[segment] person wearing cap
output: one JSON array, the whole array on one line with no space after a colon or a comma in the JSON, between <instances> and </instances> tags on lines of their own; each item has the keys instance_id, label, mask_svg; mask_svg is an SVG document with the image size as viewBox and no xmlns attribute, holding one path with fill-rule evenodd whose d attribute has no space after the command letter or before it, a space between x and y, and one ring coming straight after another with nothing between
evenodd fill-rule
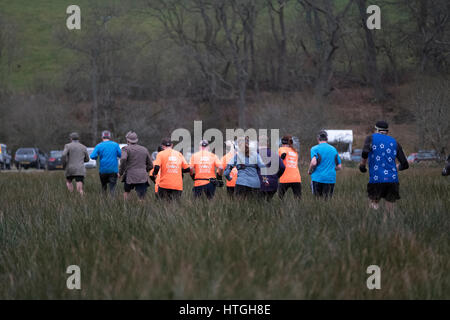
<instances>
[{"instance_id":1,"label":"person wearing cap","mask_svg":"<svg viewBox=\"0 0 450 320\"><path fill-rule=\"evenodd\" d=\"M118 143L111 141L111 132L106 130L102 132L102 142L96 145L96 146L91 154L90 158L94 160L99 159L99 173L100 181L102 186L102 190L106 193L109 185L109 190L111 195L114 194L115 188L117 183L118 173L118 161L121 157L121 150Z\"/></svg>"},{"instance_id":2,"label":"person wearing cap","mask_svg":"<svg viewBox=\"0 0 450 320\"><path fill-rule=\"evenodd\" d=\"M86 147L79 142L79 134L75 132L70 134L71 143L65 145L62 157L62 162L64 167L65 167L66 185L69 191L73 192L74 188L72 183L74 179L76 182L76 188L78 192L82 195L84 195L83 187L84 179L86 175L86 171L84 163L89 161L89 154Z\"/></svg>"},{"instance_id":3,"label":"person wearing cap","mask_svg":"<svg viewBox=\"0 0 450 320\"><path fill-rule=\"evenodd\" d=\"M160 178L158 186L158 198L171 200L180 198L183 190L183 173L190 173L190 168L183 155L179 152L173 149L173 144L169 138L164 138L161 143L163 151L159 152L154 163L154 169L152 179L156 180L156 176L160 173Z\"/></svg>"},{"instance_id":4,"label":"person wearing cap","mask_svg":"<svg viewBox=\"0 0 450 320\"><path fill-rule=\"evenodd\" d=\"M379 207L379 202L383 197L386 201L386 207L388 211L392 213L394 209L394 205L395 201L400 199L399 190L399 172L409 168L409 164L401 146L394 138L388 135L389 129L388 123L384 121L378 121L375 127L376 132L366 138L363 149L361 162L359 168L362 173L368 172L366 166L368 163L370 177L367 187L367 191L370 202L370 208L377 210ZM398 166L396 163L396 158L399 162Z\"/></svg>"},{"instance_id":5,"label":"person wearing cap","mask_svg":"<svg viewBox=\"0 0 450 320\"><path fill-rule=\"evenodd\" d=\"M137 144L138 140L138 137L136 133L131 131L126 134L127 146L123 147L120 161L119 172L120 177L122 177L122 182L124 182L124 199L127 200L132 189L135 189L140 200L144 199L149 185L148 180L149 171L153 168L151 157L147 148Z\"/></svg>"},{"instance_id":6,"label":"person wearing cap","mask_svg":"<svg viewBox=\"0 0 450 320\"><path fill-rule=\"evenodd\" d=\"M155 194L157 197L158 193L160 178L160 171L156 176L156 177L153 175L154 171L154 167L149 173L150 179L152 180L155 185ZM152 153L152 160L153 162L156 160L158 153L164 150L162 146L163 145L159 145L156 151Z\"/></svg>"},{"instance_id":7,"label":"person wearing cap","mask_svg":"<svg viewBox=\"0 0 450 320\"><path fill-rule=\"evenodd\" d=\"M286 192L290 189L292 189L294 195L297 199L301 199L302 192L301 183L301 177L300 172L298 167L298 163L299 159L298 152L293 145L293 140L292 136L288 135L283 137L281 141L282 145L279 149L278 152L285 166L285 170L279 181L279 185L278 192L280 199L283 199Z\"/></svg>"},{"instance_id":8,"label":"person wearing cap","mask_svg":"<svg viewBox=\"0 0 450 320\"><path fill-rule=\"evenodd\" d=\"M226 168L229 161L233 158L236 153L236 149L235 142L230 140L229 140L225 142L226 148L230 151L223 156L221 160L222 168ZM237 175L238 172L236 167L235 167L231 170L230 175L231 179L230 181L226 180L226 185L227 195L231 197L232 196L234 195L234 190L236 185Z\"/></svg>"},{"instance_id":9,"label":"person wearing cap","mask_svg":"<svg viewBox=\"0 0 450 320\"><path fill-rule=\"evenodd\" d=\"M216 185L223 185L222 178L218 171L222 170L222 164L217 156L209 151L209 142L203 139L200 143L200 151L193 154L190 160L190 172L191 176L194 181L194 186L193 190L195 198L200 198L204 193L208 199L212 199L214 197L216 189Z\"/></svg>"},{"instance_id":10,"label":"person wearing cap","mask_svg":"<svg viewBox=\"0 0 450 320\"><path fill-rule=\"evenodd\" d=\"M272 199L275 193L277 192L279 184L278 182L279 178L283 175L285 170L285 166L282 159L278 155L278 171L274 174L267 174L267 170L272 167L271 159L272 155L272 151L268 144L268 136L262 135L259 139L259 153L261 157L263 162L266 164L266 168L261 169L260 176L260 184L261 182L260 191L261 195L263 199L268 201Z\"/></svg>"},{"instance_id":11,"label":"person wearing cap","mask_svg":"<svg viewBox=\"0 0 450 320\"><path fill-rule=\"evenodd\" d=\"M342 166L340 157L336 148L328 144L328 132L321 130L317 136L318 145L311 148L311 160L308 172L311 176L311 188L313 195L319 198L323 198L327 199L333 197L334 188L336 181L336 171L341 170Z\"/></svg>"},{"instance_id":12,"label":"person wearing cap","mask_svg":"<svg viewBox=\"0 0 450 320\"><path fill-rule=\"evenodd\" d=\"M233 168L237 168L238 173L234 193L235 196L241 198L255 198L259 196L260 186L260 182L259 173L261 169L265 167L260 155L257 153L256 146L253 151L248 137L241 137L237 139L238 148L236 154L231 158L227 165L224 175L229 182L232 179L230 175Z\"/></svg>"}]
</instances>

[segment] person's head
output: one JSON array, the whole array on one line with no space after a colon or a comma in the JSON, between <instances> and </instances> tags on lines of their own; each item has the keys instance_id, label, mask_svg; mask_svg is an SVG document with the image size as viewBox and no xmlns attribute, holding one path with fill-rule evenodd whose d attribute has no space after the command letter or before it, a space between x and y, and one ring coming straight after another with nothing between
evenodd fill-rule
<instances>
[{"instance_id":1,"label":"person's head","mask_svg":"<svg viewBox=\"0 0 450 320\"><path fill-rule=\"evenodd\" d=\"M376 132L379 133L384 134L388 134L389 130L389 126L387 122L385 121L378 121L375 126Z\"/></svg>"},{"instance_id":2,"label":"person's head","mask_svg":"<svg viewBox=\"0 0 450 320\"><path fill-rule=\"evenodd\" d=\"M237 140L237 145L239 152L243 153L247 157L249 157L250 151L250 144L249 137L239 137Z\"/></svg>"},{"instance_id":3,"label":"person's head","mask_svg":"<svg viewBox=\"0 0 450 320\"><path fill-rule=\"evenodd\" d=\"M161 141L161 145L164 150L170 148L174 147L173 146L173 144L170 138L165 138Z\"/></svg>"},{"instance_id":4,"label":"person's head","mask_svg":"<svg viewBox=\"0 0 450 320\"><path fill-rule=\"evenodd\" d=\"M292 147L293 145L293 139L291 135L286 135L282 137L281 142L283 146L287 146Z\"/></svg>"},{"instance_id":5,"label":"person's head","mask_svg":"<svg viewBox=\"0 0 450 320\"><path fill-rule=\"evenodd\" d=\"M200 143L200 149L203 150L208 150L209 148L209 142L206 140L202 140Z\"/></svg>"},{"instance_id":6,"label":"person's head","mask_svg":"<svg viewBox=\"0 0 450 320\"><path fill-rule=\"evenodd\" d=\"M79 134L76 132L72 132L70 135L71 142L72 141L79 141L80 137L79 139Z\"/></svg>"},{"instance_id":7,"label":"person's head","mask_svg":"<svg viewBox=\"0 0 450 320\"><path fill-rule=\"evenodd\" d=\"M323 143L328 142L328 133L324 130L322 130L318 133L317 138L318 143Z\"/></svg>"},{"instance_id":8,"label":"person's head","mask_svg":"<svg viewBox=\"0 0 450 320\"><path fill-rule=\"evenodd\" d=\"M109 141L111 138L111 132L107 130L104 130L102 133L102 137L103 141Z\"/></svg>"},{"instance_id":9,"label":"person's head","mask_svg":"<svg viewBox=\"0 0 450 320\"><path fill-rule=\"evenodd\" d=\"M226 147L228 151L234 151L236 147L235 142L232 140L227 140L225 143Z\"/></svg>"},{"instance_id":10,"label":"person's head","mask_svg":"<svg viewBox=\"0 0 450 320\"><path fill-rule=\"evenodd\" d=\"M126 139L128 144L137 144L138 140L138 137L136 133L132 131L129 131L126 135Z\"/></svg>"}]
</instances>

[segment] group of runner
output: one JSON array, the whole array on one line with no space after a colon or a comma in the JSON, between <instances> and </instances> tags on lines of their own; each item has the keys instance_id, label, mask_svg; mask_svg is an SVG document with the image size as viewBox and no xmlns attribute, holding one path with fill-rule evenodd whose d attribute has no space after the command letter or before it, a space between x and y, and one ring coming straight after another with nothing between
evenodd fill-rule
<instances>
[{"instance_id":1,"label":"group of runner","mask_svg":"<svg viewBox=\"0 0 450 320\"><path fill-rule=\"evenodd\" d=\"M193 154L188 163L182 154L173 148L173 142L167 138L162 140L157 152L151 155L146 148L138 144L138 136L134 131L126 134L127 145L121 149L117 143L112 141L110 131L102 131L102 141L94 149L90 158L98 161L100 180L104 192L114 193L118 178L124 183L124 198L128 199L130 192L135 190L140 200L144 200L149 185L149 178L155 185L155 193L159 199L179 199L183 190L183 175L188 173L194 182L193 193L195 198L205 197L210 200L215 196L216 188L224 186L224 176L228 196L243 198L261 198L269 201L276 193L282 199L290 188L295 198L302 199L302 180L299 168L299 153L294 146L292 136L284 136L281 140L281 147L276 151L277 155L273 155L266 136L260 137L256 147L248 137L239 137L236 141L226 141L227 152L221 159L209 150L209 142L205 140L200 141L200 150ZM366 172L369 165L370 178L367 190L371 208L378 209L381 198L386 200L388 210L392 210L394 202L400 198L399 193L398 172L408 168L408 163L400 144L392 137L388 135L389 129L387 122L379 121L375 127L375 133L366 138L359 168L362 173ZM327 132L322 130L317 135L318 144L311 149L311 160L308 171L311 176L311 191L315 197L328 199L333 196L336 179L336 172L342 169L342 163L336 148L329 144ZM90 160L85 146L80 143L78 134L74 133L70 137L72 141L64 147L63 160L66 170L66 181L69 191L73 191L72 180L77 181L77 191L83 194L83 182L86 172L83 163ZM270 170L274 159L279 163L274 163L277 170Z\"/></svg>"}]
</instances>

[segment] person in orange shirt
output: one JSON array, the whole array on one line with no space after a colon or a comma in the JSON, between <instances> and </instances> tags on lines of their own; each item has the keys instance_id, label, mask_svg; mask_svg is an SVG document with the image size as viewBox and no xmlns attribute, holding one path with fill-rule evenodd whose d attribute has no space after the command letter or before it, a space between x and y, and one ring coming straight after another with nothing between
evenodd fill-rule
<instances>
[{"instance_id":1,"label":"person in orange shirt","mask_svg":"<svg viewBox=\"0 0 450 320\"><path fill-rule=\"evenodd\" d=\"M279 149L278 152L285 166L285 170L283 174L280 178L279 183L278 193L280 198L282 199L287 191L291 188L295 197L300 199L302 194L301 183L301 177L300 172L298 166L298 159L299 159L297 150L293 146L293 141L292 136L284 136L281 141L282 145Z\"/></svg>"},{"instance_id":2,"label":"person in orange shirt","mask_svg":"<svg viewBox=\"0 0 450 320\"><path fill-rule=\"evenodd\" d=\"M160 179L160 172L156 175L156 179L153 181L153 176L154 168L149 172L150 179L155 183L155 194L157 197L158 193L158 186ZM164 150L162 146L160 145L159 144L157 151L155 151L152 155L152 161L154 162L156 159L158 153Z\"/></svg>"},{"instance_id":3,"label":"person in orange shirt","mask_svg":"<svg viewBox=\"0 0 450 320\"><path fill-rule=\"evenodd\" d=\"M151 179L156 181L156 176L160 173L160 178L158 184L158 197L161 199L167 199L171 200L180 198L183 190L183 173L191 172L189 166L185 159L181 153L173 149L173 144L170 139L166 138L162 140L161 146L165 150L159 152L154 163L154 170Z\"/></svg>"},{"instance_id":4,"label":"person in orange shirt","mask_svg":"<svg viewBox=\"0 0 450 320\"><path fill-rule=\"evenodd\" d=\"M212 199L215 195L216 185L218 184L223 186L222 176L216 173L217 170L223 170L222 165L217 156L209 151L209 143L206 139L200 142L200 151L192 155L190 162L190 166L191 176L194 181L194 186L193 190L195 198L200 198L204 193L208 199Z\"/></svg>"},{"instance_id":5,"label":"person in orange shirt","mask_svg":"<svg viewBox=\"0 0 450 320\"><path fill-rule=\"evenodd\" d=\"M230 149L228 153L224 156L223 156L221 161L222 165L222 168L226 168L229 161L234 157L235 153L235 143L232 141L226 141L226 146ZM233 179L231 180L226 182L227 194L231 197L234 193L234 189L235 189L238 171L236 167L234 167L231 172L229 176Z\"/></svg>"}]
</instances>

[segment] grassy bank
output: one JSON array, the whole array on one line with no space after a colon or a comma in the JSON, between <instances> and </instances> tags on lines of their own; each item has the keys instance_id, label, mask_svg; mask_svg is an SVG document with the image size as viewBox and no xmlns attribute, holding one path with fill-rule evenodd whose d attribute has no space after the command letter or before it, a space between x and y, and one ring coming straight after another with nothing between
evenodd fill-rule
<instances>
[{"instance_id":1,"label":"grassy bank","mask_svg":"<svg viewBox=\"0 0 450 320\"><path fill-rule=\"evenodd\" d=\"M296 202L290 193L283 202L275 198L273 203L228 201L224 190L219 190L215 201L192 201L191 180L187 179L182 201L170 204L156 201L151 192L143 204L134 200L124 204L121 198L106 200L99 195L99 182L96 173L91 171L86 182L87 197L83 198L65 192L63 172L0 173L0 298L86 299L183 299L375 299L450 298L450 257L449 180L441 177L439 168L414 168L401 175L401 199L395 216L383 221L383 212L374 212L367 209L365 190L368 177L351 168L340 173L334 200L326 203L314 201L308 188L309 180L304 176L302 202ZM73 264L81 266L81 291L71 291L66 288L66 267ZM369 291L366 286L366 268L373 263L381 267L381 290Z\"/></svg>"}]
</instances>

